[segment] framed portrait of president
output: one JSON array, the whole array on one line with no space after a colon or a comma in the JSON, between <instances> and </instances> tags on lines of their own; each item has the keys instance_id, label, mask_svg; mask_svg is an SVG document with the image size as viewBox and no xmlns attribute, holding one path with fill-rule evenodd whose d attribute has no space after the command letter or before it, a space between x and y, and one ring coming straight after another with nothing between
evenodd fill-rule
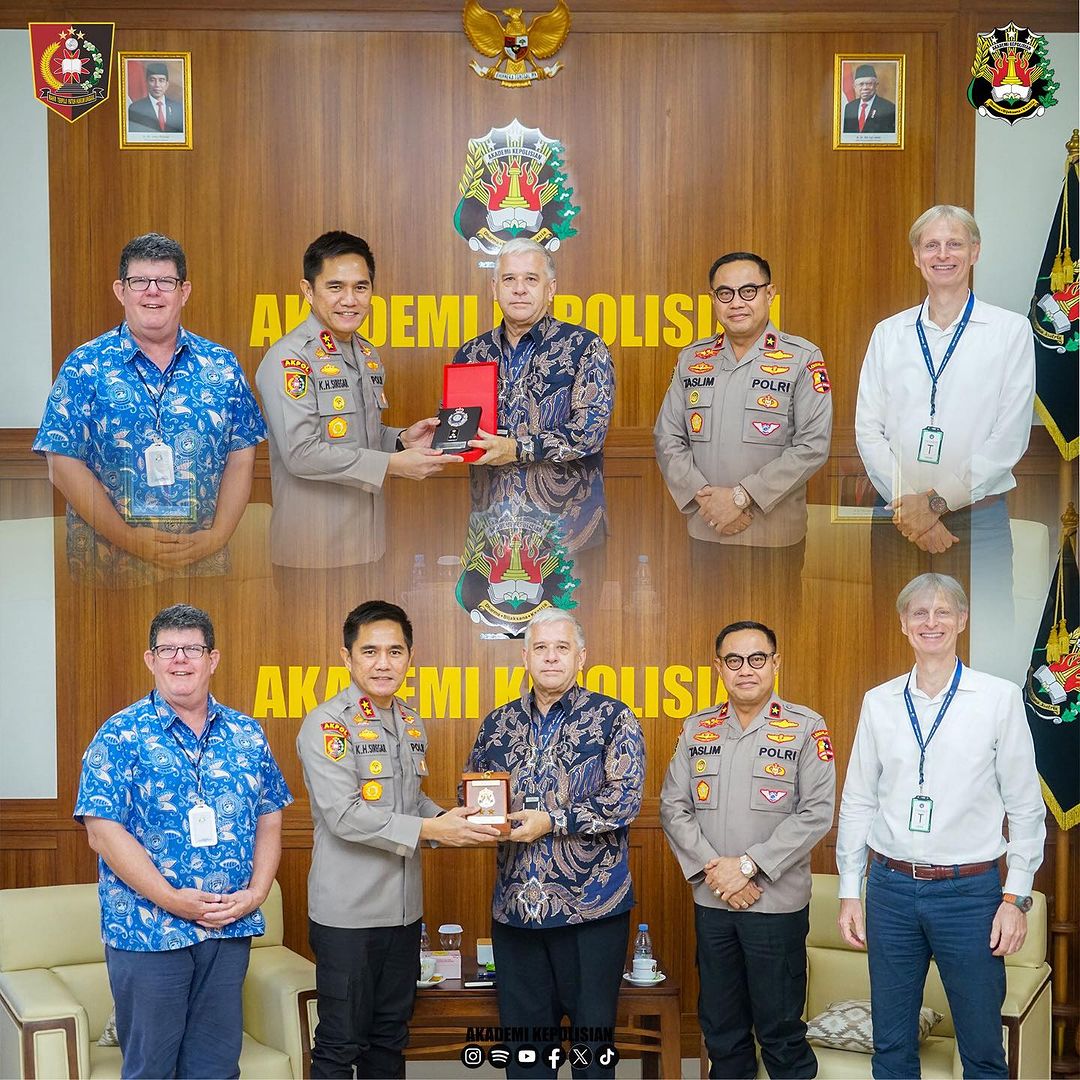
<instances>
[{"instance_id":1,"label":"framed portrait of president","mask_svg":"<svg viewBox=\"0 0 1080 1080\"><path fill-rule=\"evenodd\" d=\"M191 72L190 53L134 52L119 52L118 57L120 93L118 97L119 107L119 144L121 149L192 150Z\"/></svg>"},{"instance_id":2,"label":"framed portrait of president","mask_svg":"<svg viewBox=\"0 0 1080 1080\"><path fill-rule=\"evenodd\" d=\"M905 56L901 54L834 54L833 148L843 150L855 149L898 150L904 147L905 71Z\"/></svg>"}]
</instances>

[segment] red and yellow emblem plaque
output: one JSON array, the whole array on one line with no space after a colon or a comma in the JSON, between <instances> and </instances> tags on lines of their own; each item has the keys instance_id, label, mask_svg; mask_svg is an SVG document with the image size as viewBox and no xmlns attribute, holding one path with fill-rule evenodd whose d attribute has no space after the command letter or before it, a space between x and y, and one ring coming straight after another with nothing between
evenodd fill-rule
<instances>
[{"instance_id":1,"label":"red and yellow emblem plaque","mask_svg":"<svg viewBox=\"0 0 1080 1080\"><path fill-rule=\"evenodd\" d=\"M34 76L35 96L46 106L69 122L73 122L107 100L110 91L115 23L33 23L29 24L31 59Z\"/></svg>"},{"instance_id":2,"label":"red and yellow emblem plaque","mask_svg":"<svg viewBox=\"0 0 1080 1080\"><path fill-rule=\"evenodd\" d=\"M706 780L702 779L697 782L696 790L698 801L704 802L708 800L711 790L710 786Z\"/></svg>"},{"instance_id":3,"label":"red and yellow emblem plaque","mask_svg":"<svg viewBox=\"0 0 1080 1080\"><path fill-rule=\"evenodd\" d=\"M690 416L690 426L691 430L695 435L701 432L703 428L703 416L698 412L693 412Z\"/></svg>"},{"instance_id":4,"label":"red and yellow emblem plaque","mask_svg":"<svg viewBox=\"0 0 1080 1080\"><path fill-rule=\"evenodd\" d=\"M327 434L332 439L338 439L343 437L347 434L348 428L348 422L344 417L336 416L329 421L327 425Z\"/></svg>"}]
</instances>

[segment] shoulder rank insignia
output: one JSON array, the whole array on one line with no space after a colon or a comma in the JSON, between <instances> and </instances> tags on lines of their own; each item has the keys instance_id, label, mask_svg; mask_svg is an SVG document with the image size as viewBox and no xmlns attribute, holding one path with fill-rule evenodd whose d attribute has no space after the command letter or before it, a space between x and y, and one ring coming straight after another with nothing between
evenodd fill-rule
<instances>
[{"instance_id":1,"label":"shoulder rank insignia","mask_svg":"<svg viewBox=\"0 0 1080 1080\"><path fill-rule=\"evenodd\" d=\"M793 358L793 354L779 349L775 349L762 353L768 360L787 360Z\"/></svg>"},{"instance_id":2,"label":"shoulder rank insignia","mask_svg":"<svg viewBox=\"0 0 1080 1080\"><path fill-rule=\"evenodd\" d=\"M358 331L355 332L357 346L361 352L366 357L370 357L372 354L372 348L367 342L362 339Z\"/></svg>"},{"instance_id":3,"label":"shoulder rank insignia","mask_svg":"<svg viewBox=\"0 0 1080 1080\"><path fill-rule=\"evenodd\" d=\"M707 801L711 792L710 786L706 780L700 779L696 786L696 790L698 801Z\"/></svg>"},{"instance_id":4,"label":"shoulder rank insignia","mask_svg":"<svg viewBox=\"0 0 1080 1080\"><path fill-rule=\"evenodd\" d=\"M379 735L375 730L368 728L363 728L358 732L359 738L369 741L378 739Z\"/></svg>"},{"instance_id":5,"label":"shoulder rank insignia","mask_svg":"<svg viewBox=\"0 0 1080 1080\"><path fill-rule=\"evenodd\" d=\"M327 424L327 434L332 439L338 439L343 437L347 434L348 428L348 423L343 416L334 416Z\"/></svg>"},{"instance_id":6,"label":"shoulder rank insignia","mask_svg":"<svg viewBox=\"0 0 1080 1080\"><path fill-rule=\"evenodd\" d=\"M365 696L359 699L358 706L360 712L366 719L375 719L376 713L373 705L369 698Z\"/></svg>"},{"instance_id":7,"label":"shoulder rank insignia","mask_svg":"<svg viewBox=\"0 0 1080 1080\"><path fill-rule=\"evenodd\" d=\"M765 337L763 345L764 349L775 349L777 345L777 339L776 334L770 332L765 335Z\"/></svg>"},{"instance_id":8,"label":"shoulder rank insignia","mask_svg":"<svg viewBox=\"0 0 1080 1080\"><path fill-rule=\"evenodd\" d=\"M782 425L778 422L753 421L752 426L763 436L770 436L776 432Z\"/></svg>"},{"instance_id":9,"label":"shoulder rank insignia","mask_svg":"<svg viewBox=\"0 0 1080 1080\"><path fill-rule=\"evenodd\" d=\"M815 739L816 743L817 755L820 760L828 762L834 760L834 754L828 729L823 727L816 730L811 733L811 737Z\"/></svg>"},{"instance_id":10,"label":"shoulder rank insignia","mask_svg":"<svg viewBox=\"0 0 1080 1080\"><path fill-rule=\"evenodd\" d=\"M770 775L777 777L782 777L786 775L786 768L778 763L772 762L764 766L764 771Z\"/></svg>"},{"instance_id":11,"label":"shoulder rank insignia","mask_svg":"<svg viewBox=\"0 0 1080 1080\"><path fill-rule=\"evenodd\" d=\"M781 717L782 713L782 707L780 703L773 701L769 707L768 714L770 718L777 719Z\"/></svg>"},{"instance_id":12,"label":"shoulder rank insignia","mask_svg":"<svg viewBox=\"0 0 1080 1080\"><path fill-rule=\"evenodd\" d=\"M690 416L690 426L691 430L695 435L701 432L703 428L703 416L698 412L693 412Z\"/></svg>"},{"instance_id":13,"label":"shoulder rank insignia","mask_svg":"<svg viewBox=\"0 0 1080 1080\"><path fill-rule=\"evenodd\" d=\"M720 718L726 718L728 714L729 704L726 700L720 706L719 710L717 714Z\"/></svg>"},{"instance_id":14,"label":"shoulder rank insignia","mask_svg":"<svg viewBox=\"0 0 1080 1080\"><path fill-rule=\"evenodd\" d=\"M701 742L710 742L718 740L719 736L715 732L709 731L697 732L693 737L694 741Z\"/></svg>"},{"instance_id":15,"label":"shoulder rank insignia","mask_svg":"<svg viewBox=\"0 0 1080 1080\"><path fill-rule=\"evenodd\" d=\"M328 362L320 366L320 372L322 375L331 376L336 375L340 373L340 367L332 363Z\"/></svg>"},{"instance_id":16,"label":"shoulder rank insignia","mask_svg":"<svg viewBox=\"0 0 1080 1080\"><path fill-rule=\"evenodd\" d=\"M698 773L703 773L707 767L706 758L698 757L695 763L695 771Z\"/></svg>"},{"instance_id":17,"label":"shoulder rank insignia","mask_svg":"<svg viewBox=\"0 0 1080 1080\"><path fill-rule=\"evenodd\" d=\"M767 732L767 738L772 741L780 744L787 743L794 740L796 736L792 734L783 734L771 732Z\"/></svg>"},{"instance_id":18,"label":"shoulder rank insignia","mask_svg":"<svg viewBox=\"0 0 1080 1080\"><path fill-rule=\"evenodd\" d=\"M763 372L772 375L778 375L786 373L790 370L790 366L786 365L767 364L763 364L759 366Z\"/></svg>"},{"instance_id":19,"label":"shoulder rank insignia","mask_svg":"<svg viewBox=\"0 0 1080 1080\"><path fill-rule=\"evenodd\" d=\"M761 407L768 409L776 409L779 405L779 401L769 393L757 399L757 404Z\"/></svg>"},{"instance_id":20,"label":"shoulder rank insignia","mask_svg":"<svg viewBox=\"0 0 1080 1080\"><path fill-rule=\"evenodd\" d=\"M381 783L375 780L369 780L361 787L361 794L364 801L376 801L381 798L383 791L383 787Z\"/></svg>"},{"instance_id":21,"label":"shoulder rank insignia","mask_svg":"<svg viewBox=\"0 0 1080 1080\"><path fill-rule=\"evenodd\" d=\"M322 346L328 354L338 353L336 342L332 333L328 330L322 330L318 336Z\"/></svg>"},{"instance_id":22,"label":"shoulder rank insignia","mask_svg":"<svg viewBox=\"0 0 1080 1080\"><path fill-rule=\"evenodd\" d=\"M788 795L787 791L778 789L760 788L760 793L769 803L774 804L779 802Z\"/></svg>"},{"instance_id":23,"label":"shoulder rank insignia","mask_svg":"<svg viewBox=\"0 0 1080 1080\"><path fill-rule=\"evenodd\" d=\"M784 718L776 720L769 721L769 726L784 729L797 728L801 725L797 722Z\"/></svg>"}]
</instances>

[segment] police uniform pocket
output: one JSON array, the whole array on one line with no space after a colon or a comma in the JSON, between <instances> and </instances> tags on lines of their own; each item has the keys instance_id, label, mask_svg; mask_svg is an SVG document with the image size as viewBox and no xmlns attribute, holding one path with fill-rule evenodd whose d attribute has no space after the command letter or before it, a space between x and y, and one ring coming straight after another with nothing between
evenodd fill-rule
<instances>
[{"instance_id":1,"label":"police uniform pocket","mask_svg":"<svg viewBox=\"0 0 1080 1080\"><path fill-rule=\"evenodd\" d=\"M743 442L764 444L777 443L783 444L789 420L790 391L776 387L786 387L786 383L769 379L754 379L757 384L748 390L744 407Z\"/></svg>"},{"instance_id":2,"label":"police uniform pocket","mask_svg":"<svg viewBox=\"0 0 1080 1080\"><path fill-rule=\"evenodd\" d=\"M358 754L359 770L362 782L370 778L382 781L390 778L392 774L391 760L385 756L377 754Z\"/></svg>"},{"instance_id":3,"label":"police uniform pocket","mask_svg":"<svg viewBox=\"0 0 1080 1080\"><path fill-rule=\"evenodd\" d=\"M714 387L696 387L684 389L685 421L689 436L692 441L708 441L711 437L712 410Z\"/></svg>"},{"instance_id":4,"label":"police uniform pocket","mask_svg":"<svg viewBox=\"0 0 1080 1080\"><path fill-rule=\"evenodd\" d=\"M690 770L691 775L690 780L691 794L695 808L699 810L715 810L718 804L720 755L716 755L700 756L692 759Z\"/></svg>"}]
</instances>

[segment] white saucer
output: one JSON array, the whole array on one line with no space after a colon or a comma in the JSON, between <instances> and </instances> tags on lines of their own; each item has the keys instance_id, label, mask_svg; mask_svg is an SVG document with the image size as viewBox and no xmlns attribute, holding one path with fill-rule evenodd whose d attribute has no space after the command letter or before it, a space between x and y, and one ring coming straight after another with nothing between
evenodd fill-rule
<instances>
[{"instance_id":1,"label":"white saucer","mask_svg":"<svg viewBox=\"0 0 1080 1080\"><path fill-rule=\"evenodd\" d=\"M447 978L443 975L435 974L431 979L426 981L422 980L417 980L416 985L419 988L429 988L438 985Z\"/></svg>"},{"instance_id":2,"label":"white saucer","mask_svg":"<svg viewBox=\"0 0 1080 1080\"><path fill-rule=\"evenodd\" d=\"M630 972L624 972L623 979L635 986L649 986L658 984L666 979L665 973L658 972L655 978L641 980L633 978Z\"/></svg>"}]
</instances>

